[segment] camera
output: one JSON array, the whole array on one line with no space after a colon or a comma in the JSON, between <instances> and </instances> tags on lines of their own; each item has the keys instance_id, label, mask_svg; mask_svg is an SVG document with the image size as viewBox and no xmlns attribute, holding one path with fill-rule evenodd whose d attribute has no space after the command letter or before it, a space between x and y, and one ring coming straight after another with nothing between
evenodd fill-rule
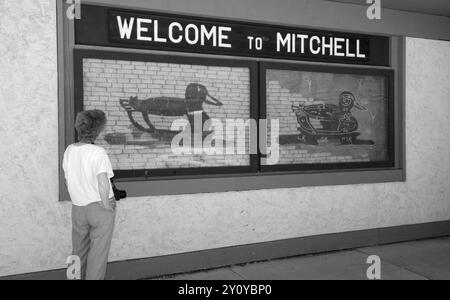
<instances>
[{"instance_id":1,"label":"camera","mask_svg":"<svg viewBox=\"0 0 450 300\"><path fill-rule=\"evenodd\" d=\"M113 179L111 179L111 183L114 194L116 201L121 201L119 200L127 198L127 192L124 190L120 190L117 188Z\"/></svg>"}]
</instances>

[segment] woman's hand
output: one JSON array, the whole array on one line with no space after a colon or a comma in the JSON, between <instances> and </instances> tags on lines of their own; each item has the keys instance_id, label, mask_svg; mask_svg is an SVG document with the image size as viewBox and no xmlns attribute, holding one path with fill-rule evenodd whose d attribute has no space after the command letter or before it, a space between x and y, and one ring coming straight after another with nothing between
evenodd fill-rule
<instances>
[{"instance_id":1,"label":"woman's hand","mask_svg":"<svg viewBox=\"0 0 450 300\"><path fill-rule=\"evenodd\" d=\"M105 202L102 201L102 206L107 210L115 212L113 211L115 211L117 207L116 200L114 197L111 198L107 200L109 201Z\"/></svg>"},{"instance_id":2,"label":"woman's hand","mask_svg":"<svg viewBox=\"0 0 450 300\"><path fill-rule=\"evenodd\" d=\"M103 205L105 209L112 211L115 211L116 207L116 201L114 197L110 198L108 198L110 194L111 187L109 178L107 177L107 173L102 173L98 175L98 186L101 200Z\"/></svg>"},{"instance_id":3,"label":"woman's hand","mask_svg":"<svg viewBox=\"0 0 450 300\"><path fill-rule=\"evenodd\" d=\"M117 203L115 197L113 197L109 199L109 205L113 212L114 211L115 211L117 207Z\"/></svg>"}]
</instances>

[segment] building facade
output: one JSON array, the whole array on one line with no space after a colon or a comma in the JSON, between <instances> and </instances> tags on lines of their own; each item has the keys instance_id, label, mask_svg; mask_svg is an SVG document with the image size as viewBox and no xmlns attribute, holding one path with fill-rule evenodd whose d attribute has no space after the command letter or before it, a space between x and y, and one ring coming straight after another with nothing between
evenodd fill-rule
<instances>
[{"instance_id":1,"label":"building facade","mask_svg":"<svg viewBox=\"0 0 450 300\"><path fill-rule=\"evenodd\" d=\"M404 181L339 185L339 181L330 185L247 190L222 188L219 193L210 191L169 195L134 195L119 204L116 227L110 258L111 262L144 259L153 270L137 270L133 276L148 277L264 258L273 258L273 248L263 248L275 242L287 243L281 255L305 254L305 247L294 248L302 238L321 237L328 243L327 235L412 225L439 224L444 232L450 217L450 189L449 185L450 127L450 38L448 18L391 10L384 10L382 22L366 19L366 6L320 1L263 1L259 0L233 1L129 1L126 7L151 11L188 14L216 18L361 33L387 35L402 43L398 64L404 64L400 78L404 103ZM64 93L61 89L61 60L58 56L58 35L61 31L57 18L57 4L55 0L29 1L25 0L13 1L0 1L0 109L2 113L0 159L0 276L64 269L71 250L71 235L70 202L61 201L60 178L61 120L65 116L59 105ZM149 94L144 89L161 89L182 96L189 79L178 92L174 84L156 79L142 88L144 96ZM222 69L218 71L212 68L207 74L213 79L222 74L236 76L235 85L245 90L238 95L245 98L246 82L238 77L243 70ZM95 79L108 65L108 61L92 60L85 73ZM283 93L290 93L276 82L270 82L270 90L282 101ZM240 253L247 251L245 245L259 245L261 252L239 258ZM95 83L86 93L101 92L109 87L100 81L91 80ZM195 254L194 265L190 267L177 262ZM229 108L231 115L248 114L248 108ZM94 4L125 6L121 1L103 0ZM93 95L86 94L93 97L90 108L102 108L104 104ZM214 261L205 262L214 249L222 249ZM130 157L119 151L116 156L117 164ZM371 232L365 241L380 242ZM215 89L218 99L224 93L218 85ZM290 132L296 129L282 124L282 130ZM411 17L417 17L421 24L410 24ZM121 123L118 116L118 126L128 127L126 120ZM302 98L291 91L290 97ZM208 113L221 112L213 107ZM165 258L168 267L160 266ZM162 152L155 152L155 157L160 157ZM125 71L127 64L119 66ZM221 163L219 159L210 164Z\"/></svg>"}]
</instances>

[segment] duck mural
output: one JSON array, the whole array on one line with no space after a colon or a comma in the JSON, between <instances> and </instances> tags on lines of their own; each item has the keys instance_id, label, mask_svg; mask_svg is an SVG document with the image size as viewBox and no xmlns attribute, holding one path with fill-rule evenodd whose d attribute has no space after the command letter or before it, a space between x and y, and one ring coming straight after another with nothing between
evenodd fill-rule
<instances>
[{"instance_id":1,"label":"duck mural","mask_svg":"<svg viewBox=\"0 0 450 300\"><path fill-rule=\"evenodd\" d=\"M301 104L297 106L293 105L292 108L297 117L298 125L298 129L300 133L299 140L307 144L318 145L318 140L322 138L335 139L339 139L342 144L358 144L357 138L360 134L358 130L359 125L357 119L353 116L352 111L355 108L364 111L369 110L359 102L351 92L345 91L339 95L339 100L338 105L332 104L321 104L307 105ZM375 144L371 141L364 141L365 144Z\"/></svg>"},{"instance_id":2,"label":"duck mural","mask_svg":"<svg viewBox=\"0 0 450 300\"><path fill-rule=\"evenodd\" d=\"M207 104L220 107L224 104L214 97L210 95L207 89L204 85L196 83L192 83L187 86L185 93L185 98L167 97L161 97L149 98L145 100L139 100L138 97L130 97L130 99L121 99L120 104L127 112L131 123L139 130L149 133L154 133L158 130L156 128L150 119L150 115L172 117L180 117L187 116L193 130L194 127L194 117L193 113L198 112L202 112L203 124L211 118L204 112L203 105ZM142 114L144 120L147 126L146 127L138 123L133 114L138 113Z\"/></svg>"}]
</instances>

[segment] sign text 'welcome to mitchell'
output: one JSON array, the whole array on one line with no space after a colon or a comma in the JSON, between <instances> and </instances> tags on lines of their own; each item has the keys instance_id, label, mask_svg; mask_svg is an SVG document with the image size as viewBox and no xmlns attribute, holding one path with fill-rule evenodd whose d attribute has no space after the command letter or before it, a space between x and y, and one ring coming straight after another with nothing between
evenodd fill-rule
<instances>
[{"instance_id":1,"label":"sign text 'welcome to mitchell'","mask_svg":"<svg viewBox=\"0 0 450 300\"><path fill-rule=\"evenodd\" d=\"M369 56L369 39L324 32L303 31L284 29L279 29L272 27L260 27L249 25L238 25L194 19L190 20L179 18L171 18L163 16L147 16L135 15L124 12L111 12L110 17L110 40L117 43L135 44L161 50L173 48L189 50L222 51L226 54L230 52L258 56L270 55L279 57L296 55L303 57L340 58L358 60L367 60Z\"/></svg>"}]
</instances>

